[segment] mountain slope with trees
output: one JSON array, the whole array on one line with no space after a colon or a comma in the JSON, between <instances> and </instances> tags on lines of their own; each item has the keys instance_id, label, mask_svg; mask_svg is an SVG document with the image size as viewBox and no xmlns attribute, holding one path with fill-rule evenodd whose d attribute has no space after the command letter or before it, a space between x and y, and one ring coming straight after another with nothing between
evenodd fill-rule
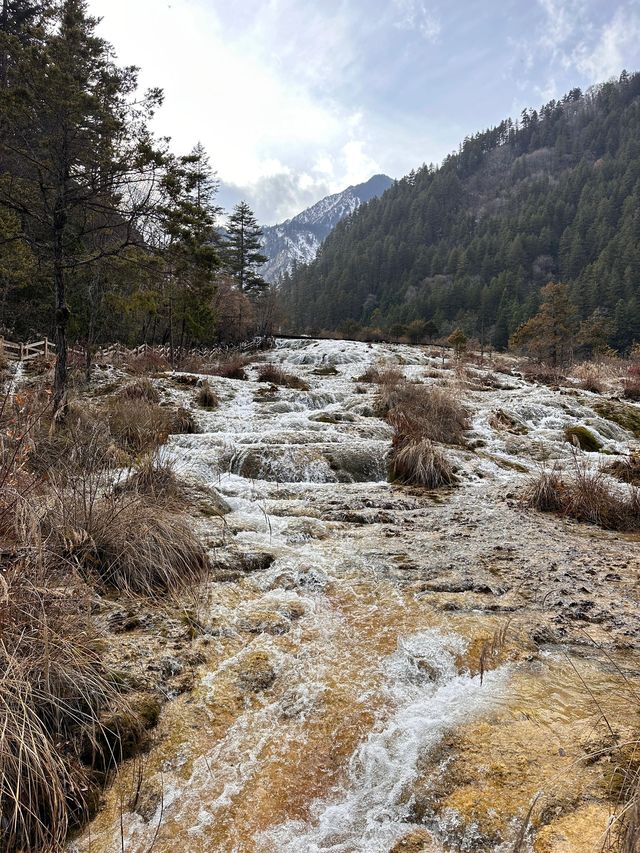
<instances>
[{"instance_id":1,"label":"mountain slope with trees","mask_svg":"<svg viewBox=\"0 0 640 853\"><path fill-rule=\"evenodd\" d=\"M384 193L394 182L385 175L375 175L367 181L326 197L285 222L264 228L264 253L269 259L262 271L262 275L267 281L275 283L301 263L308 263L314 259L320 246L334 227L343 219L363 204Z\"/></svg>"},{"instance_id":2,"label":"mountain slope with trees","mask_svg":"<svg viewBox=\"0 0 640 853\"><path fill-rule=\"evenodd\" d=\"M339 224L327 239L315 261L286 278L281 289L282 305L292 330L341 329L355 334L360 327L389 331L418 320L427 322L437 334L446 335L456 328L505 348L512 333L539 310L541 288L554 279L565 283L582 321L598 310L610 319L609 344L624 351L640 336L640 75L623 72L618 81L605 83L583 94L578 88L536 110L525 110L517 122L509 120L467 139L438 167L422 166Z\"/></svg>"}]
</instances>

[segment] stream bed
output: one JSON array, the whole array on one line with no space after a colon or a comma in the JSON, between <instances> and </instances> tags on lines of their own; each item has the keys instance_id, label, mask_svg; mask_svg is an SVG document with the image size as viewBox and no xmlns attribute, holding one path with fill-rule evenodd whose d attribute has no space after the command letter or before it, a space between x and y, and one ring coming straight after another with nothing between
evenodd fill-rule
<instances>
[{"instance_id":1,"label":"stream bed","mask_svg":"<svg viewBox=\"0 0 640 853\"><path fill-rule=\"evenodd\" d=\"M536 514L519 500L528 477L550 462L573 465L575 452L562 436L567 425L586 424L610 454L630 451L632 435L594 412L595 394L549 389L526 381L507 367L503 373L480 366L462 372L422 347L312 340L282 342L264 357L306 381L310 390L280 388L256 381L257 364L248 367L249 381L208 377L222 404L214 411L198 411L199 434L174 436L167 452L183 479L215 489L230 510L223 518L195 518L219 571L191 608L200 659L194 688L165 705L149 754L122 766L98 816L70 846L75 853L175 853L316 853L378 853L513 850L558 853L602 850L617 805L619 751L639 730L638 545L636 539ZM470 408L472 426L466 448L444 448L457 471L458 487L432 493L387 482L391 428L375 414L376 385L356 380L371 365L393 366L413 380L446 386ZM167 382L167 394L189 406L189 392ZM595 465L600 454L584 454Z\"/></svg>"}]
</instances>

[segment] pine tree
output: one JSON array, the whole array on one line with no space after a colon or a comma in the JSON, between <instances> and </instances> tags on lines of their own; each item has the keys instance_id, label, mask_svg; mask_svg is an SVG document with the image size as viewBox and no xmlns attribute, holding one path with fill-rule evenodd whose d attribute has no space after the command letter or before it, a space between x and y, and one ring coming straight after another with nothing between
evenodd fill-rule
<instances>
[{"instance_id":1,"label":"pine tree","mask_svg":"<svg viewBox=\"0 0 640 853\"><path fill-rule=\"evenodd\" d=\"M541 290L542 303L539 312L515 331L509 342L510 348L523 350L530 355L549 364L555 368L565 365L572 356L576 330L575 307L569 297L569 290L566 285L551 282Z\"/></svg>"},{"instance_id":2,"label":"pine tree","mask_svg":"<svg viewBox=\"0 0 640 853\"><path fill-rule=\"evenodd\" d=\"M188 335L202 340L213 333L214 319L211 312L214 273L221 263L217 248L216 219L221 211L215 201L218 183L211 169L208 156L203 146L199 142L189 155L172 159L162 184L166 200L161 211L165 239L163 250L169 314L169 338L172 360L175 340L174 327L179 327L179 346L184 347Z\"/></svg>"},{"instance_id":3,"label":"pine tree","mask_svg":"<svg viewBox=\"0 0 640 853\"><path fill-rule=\"evenodd\" d=\"M258 268L269 259L261 252L263 233L251 209L247 203L243 201L236 205L230 217L227 232L227 241L224 247L224 258L228 269L237 282L239 290L246 293L255 293L263 291L269 286L259 275Z\"/></svg>"},{"instance_id":4,"label":"pine tree","mask_svg":"<svg viewBox=\"0 0 640 853\"><path fill-rule=\"evenodd\" d=\"M44 40L23 43L15 39L9 44L8 85L0 94L0 157L9 158L15 167L10 180L0 180L0 205L16 214L24 224L24 236L50 277L54 293L57 358L54 382L54 403L57 409L63 403L67 381L67 330L70 313L68 295L78 276L106 258L121 255L132 245L142 241L143 217L149 214L157 187L157 173L164 160L154 145L145 123L161 100L161 93L154 89L134 104L132 97L137 85L135 68L118 68L111 59L111 47L94 33L98 21L87 14L86 0L64 0L57 9L54 24Z\"/></svg>"}]
</instances>

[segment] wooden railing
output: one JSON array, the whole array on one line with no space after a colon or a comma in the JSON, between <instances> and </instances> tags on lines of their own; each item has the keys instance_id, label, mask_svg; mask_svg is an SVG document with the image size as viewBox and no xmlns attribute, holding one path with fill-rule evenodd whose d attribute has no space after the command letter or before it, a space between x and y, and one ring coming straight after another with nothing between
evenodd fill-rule
<instances>
[{"instance_id":1,"label":"wooden railing","mask_svg":"<svg viewBox=\"0 0 640 853\"><path fill-rule=\"evenodd\" d=\"M39 357L49 358L56 355L56 345L46 337L41 341L16 343L0 337L0 356L13 361L29 361ZM169 360L171 353L171 348L168 344L162 345L150 345L145 343L137 347L130 348L119 344L115 344L102 348L93 354L92 361L103 361L111 359L125 359L141 355L148 351L161 355ZM183 349L176 347L173 355L179 358L189 355L196 355L203 358L220 356L221 353L231 348L221 346L210 348L195 348ZM241 350L246 352L266 348L273 344L273 339L268 337L258 337L240 346ZM70 346L67 353L84 357L86 351Z\"/></svg>"},{"instance_id":2,"label":"wooden railing","mask_svg":"<svg viewBox=\"0 0 640 853\"><path fill-rule=\"evenodd\" d=\"M40 357L48 358L55 354L55 344L50 341L46 337L40 341L24 343L25 342L15 343L0 337L0 355L10 360L17 361L28 361Z\"/></svg>"}]
</instances>

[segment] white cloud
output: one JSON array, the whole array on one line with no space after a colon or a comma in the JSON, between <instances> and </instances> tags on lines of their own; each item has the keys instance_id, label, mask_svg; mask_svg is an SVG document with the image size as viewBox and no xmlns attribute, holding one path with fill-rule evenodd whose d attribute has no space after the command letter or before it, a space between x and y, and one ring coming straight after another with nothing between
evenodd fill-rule
<instances>
[{"instance_id":1,"label":"white cloud","mask_svg":"<svg viewBox=\"0 0 640 853\"><path fill-rule=\"evenodd\" d=\"M157 132L171 136L175 150L183 152L201 139L223 184L242 187L249 203L262 204L262 216L270 221L296 213L315 185L319 192L336 191L370 176L362 171L375 161L366 151L360 110L346 108L317 89L318 82L340 72L351 57L346 47L336 56L337 48L345 43L345 19L311 13L307 27L294 17L291 21L284 14L295 7L293 0L274 0L259 4L259 12L249 25L234 29L222 16L230 7L193 0L135 0L90 0L92 13L105 17L99 31L114 44L120 62L140 65L142 86L160 85L165 91L165 104L154 121ZM276 22L301 29L300 40L275 37ZM266 193L269 186L286 188L282 199L273 199L273 211L269 211ZM321 174L313 176L319 164Z\"/></svg>"},{"instance_id":2,"label":"white cloud","mask_svg":"<svg viewBox=\"0 0 640 853\"><path fill-rule=\"evenodd\" d=\"M640 42L640 9L634 9L618 9L613 18L600 32L595 43L590 45L583 43L579 44L572 55L572 61L578 70L594 82L619 75L622 69L626 67L633 71L638 62L638 46Z\"/></svg>"},{"instance_id":3,"label":"white cloud","mask_svg":"<svg viewBox=\"0 0 640 853\"><path fill-rule=\"evenodd\" d=\"M427 40L431 42L435 41L441 33L441 24L438 17L423 0L393 0L393 4L397 13L395 24L399 29L410 30L418 32Z\"/></svg>"}]
</instances>

